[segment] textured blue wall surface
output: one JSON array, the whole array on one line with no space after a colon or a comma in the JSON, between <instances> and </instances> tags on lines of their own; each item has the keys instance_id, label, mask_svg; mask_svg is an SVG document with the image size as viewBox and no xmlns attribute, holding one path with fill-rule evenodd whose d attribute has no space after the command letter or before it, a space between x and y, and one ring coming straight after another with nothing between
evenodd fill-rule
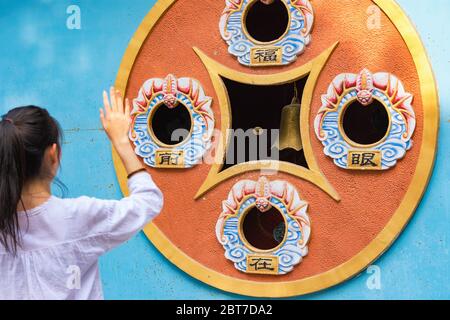
<instances>
[{"instance_id":1,"label":"textured blue wall surface","mask_svg":"<svg viewBox=\"0 0 450 320\"><path fill-rule=\"evenodd\" d=\"M68 187L70 197L85 195L106 198L120 198L121 196L111 159L109 143L101 130L98 118L102 90L113 84L124 52L131 37L155 1L151 0L71 0L0 0L0 110L2 114L14 106L32 104L44 106L61 122L65 132L61 178ZM381 290L369 290L366 283L370 275L365 272L343 284L328 290L301 298L302 299L435 299L450 298L449 254L450 216L448 193L450 173L448 162L450 145L450 34L444 29L450 19L450 5L448 0L399 0L400 4L415 24L428 50L440 89L441 119L439 150L435 171L427 192L414 218L391 249L375 263L381 270ZM231 299L240 297L217 290L193 279L168 262L141 233L127 243L100 259L106 299ZM82 30L69 30L66 26L66 10L69 5L78 5L81 9Z\"/></svg>"}]
</instances>

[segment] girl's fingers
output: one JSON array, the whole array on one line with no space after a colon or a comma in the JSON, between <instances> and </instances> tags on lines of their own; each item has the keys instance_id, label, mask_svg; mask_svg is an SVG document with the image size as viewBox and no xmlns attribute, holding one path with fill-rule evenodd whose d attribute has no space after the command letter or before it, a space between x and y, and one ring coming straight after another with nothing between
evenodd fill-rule
<instances>
[{"instance_id":1,"label":"girl's fingers","mask_svg":"<svg viewBox=\"0 0 450 320\"><path fill-rule=\"evenodd\" d=\"M120 92L120 91L117 90L116 92L117 104L117 112L122 113L123 115L124 111L124 107L123 98Z\"/></svg>"},{"instance_id":2,"label":"girl's fingers","mask_svg":"<svg viewBox=\"0 0 450 320\"><path fill-rule=\"evenodd\" d=\"M131 109L130 102L128 98L126 98L125 105L125 114L126 116L130 116Z\"/></svg>"},{"instance_id":3,"label":"girl's fingers","mask_svg":"<svg viewBox=\"0 0 450 320\"><path fill-rule=\"evenodd\" d=\"M108 118L111 111L111 108L107 92L105 91L103 91L103 99L105 110L104 117ZM103 110L102 111L103 113Z\"/></svg>"},{"instance_id":4,"label":"girl's fingers","mask_svg":"<svg viewBox=\"0 0 450 320\"><path fill-rule=\"evenodd\" d=\"M101 122L103 127L105 128L105 123L106 119L105 118L105 114L103 110L104 109L100 109L100 116Z\"/></svg>"},{"instance_id":5,"label":"girl's fingers","mask_svg":"<svg viewBox=\"0 0 450 320\"><path fill-rule=\"evenodd\" d=\"M110 90L111 105L111 109L113 112L117 112L117 102L116 91L114 87L111 87Z\"/></svg>"}]
</instances>

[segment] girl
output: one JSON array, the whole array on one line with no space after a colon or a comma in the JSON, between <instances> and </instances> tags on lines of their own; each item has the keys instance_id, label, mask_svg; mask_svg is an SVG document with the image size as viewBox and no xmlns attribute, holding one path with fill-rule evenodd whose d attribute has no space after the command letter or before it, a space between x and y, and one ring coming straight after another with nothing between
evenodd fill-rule
<instances>
[{"instance_id":1,"label":"girl","mask_svg":"<svg viewBox=\"0 0 450 320\"><path fill-rule=\"evenodd\" d=\"M51 195L51 185L59 168L61 152L61 128L45 109L32 106L13 109L4 116L0 123L0 299L103 299L98 266L98 259L102 254L128 240L160 213L164 197L136 156L128 140L130 125L130 104L128 100L124 103L120 93L111 87L110 100L104 91L104 109L100 110L101 122L108 136L119 155L129 175L128 184L131 196L119 201L98 200L86 197L75 199L60 199Z\"/></svg>"}]
</instances>

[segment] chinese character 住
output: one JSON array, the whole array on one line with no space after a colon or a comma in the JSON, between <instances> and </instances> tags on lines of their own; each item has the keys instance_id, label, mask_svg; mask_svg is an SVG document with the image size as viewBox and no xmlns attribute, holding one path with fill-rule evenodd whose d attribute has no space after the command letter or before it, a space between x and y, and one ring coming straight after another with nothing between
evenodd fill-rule
<instances>
[{"instance_id":1,"label":"chinese character \u4f4f","mask_svg":"<svg viewBox=\"0 0 450 320\"><path fill-rule=\"evenodd\" d=\"M356 153L352 155L352 164L354 165L358 165L363 167L368 166L376 167L377 165L374 161L375 157L375 153L366 153L358 154L360 153Z\"/></svg>"}]
</instances>

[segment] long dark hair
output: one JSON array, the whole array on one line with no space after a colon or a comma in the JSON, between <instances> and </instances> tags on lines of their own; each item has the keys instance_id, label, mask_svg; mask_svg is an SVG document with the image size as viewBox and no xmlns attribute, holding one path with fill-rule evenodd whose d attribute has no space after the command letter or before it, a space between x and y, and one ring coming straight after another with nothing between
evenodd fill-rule
<instances>
[{"instance_id":1,"label":"long dark hair","mask_svg":"<svg viewBox=\"0 0 450 320\"><path fill-rule=\"evenodd\" d=\"M34 106L27 106L13 109L3 116L0 122L0 242L8 252L16 253L20 242L20 235L17 208L22 201L21 197L23 188L27 182L37 178L49 178L43 167L43 160L46 149L56 143L60 152L61 148L62 132L58 123L45 109Z\"/></svg>"}]
</instances>

